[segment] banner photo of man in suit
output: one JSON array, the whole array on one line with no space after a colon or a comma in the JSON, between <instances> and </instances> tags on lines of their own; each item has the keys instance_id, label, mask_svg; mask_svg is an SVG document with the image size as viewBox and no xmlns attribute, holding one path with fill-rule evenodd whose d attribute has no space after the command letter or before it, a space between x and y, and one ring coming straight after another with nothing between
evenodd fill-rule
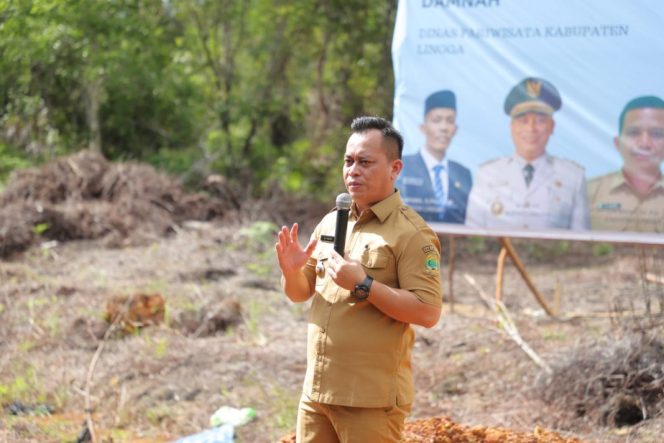
<instances>
[{"instance_id":1,"label":"banner photo of man in suit","mask_svg":"<svg viewBox=\"0 0 664 443\"><path fill-rule=\"evenodd\" d=\"M419 126L425 137L425 142L419 152L403 157L404 167L397 182L404 202L413 208L427 221L464 224L469 193L472 185L470 170L459 163L449 159L446 154L457 131L456 118L456 98L453 92L448 90L433 92L425 101L423 123Z\"/></svg>"}]
</instances>

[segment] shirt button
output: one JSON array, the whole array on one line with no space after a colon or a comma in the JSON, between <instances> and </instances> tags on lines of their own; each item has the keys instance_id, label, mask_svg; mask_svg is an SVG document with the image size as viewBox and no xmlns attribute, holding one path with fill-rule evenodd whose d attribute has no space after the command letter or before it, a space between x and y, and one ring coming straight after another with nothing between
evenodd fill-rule
<instances>
[{"instance_id":1,"label":"shirt button","mask_svg":"<svg viewBox=\"0 0 664 443\"><path fill-rule=\"evenodd\" d=\"M325 328L321 328L321 333L324 334L325 334L326 331Z\"/></svg>"}]
</instances>

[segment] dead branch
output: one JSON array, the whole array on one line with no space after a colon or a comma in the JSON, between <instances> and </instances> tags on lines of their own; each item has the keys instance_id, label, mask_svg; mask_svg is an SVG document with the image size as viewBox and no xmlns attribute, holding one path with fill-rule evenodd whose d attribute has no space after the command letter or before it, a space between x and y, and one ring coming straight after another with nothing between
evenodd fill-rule
<instances>
[{"instance_id":1,"label":"dead branch","mask_svg":"<svg viewBox=\"0 0 664 443\"><path fill-rule=\"evenodd\" d=\"M541 368L545 370L548 374L552 374L552 369L522 338L505 305L499 300L493 300L485 294L476 282L474 278L465 272L464 277L478 292L478 294L485 305L495 312L499 324L511 339Z\"/></svg>"},{"instance_id":2,"label":"dead branch","mask_svg":"<svg viewBox=\"0 0 664 443\"><path fill-rule=\"evenodd\" d=\"M108 339L116 330L121 320L125 317L122 315L117 315L112 321L100 341L88 367L84 393L84 400L86 423L87 428L89 432L92 443L97 443L97 438L94 429L94 422L92 414L91 396L90 395L93 375L98 361L104 349ZM128 297L122 309L128 310L132 297Z\"/></svg>"}]
</instances>

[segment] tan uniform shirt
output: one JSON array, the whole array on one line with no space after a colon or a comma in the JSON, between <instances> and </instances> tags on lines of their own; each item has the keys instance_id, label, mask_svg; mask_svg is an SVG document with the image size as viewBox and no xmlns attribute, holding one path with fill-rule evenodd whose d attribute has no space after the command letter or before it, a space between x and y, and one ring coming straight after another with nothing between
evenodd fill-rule
<instances>
[{"instance_id":1,"label":"tan uniform shirt","mask_svg":"<svg viewBox=\"0 0 664 443\"><path fill-rule=\"evenodd\" d=\"M664 176L660 180L649 194L642 199L633 193L620 170L591 180L588 184L589 199L591 203L591 227L595 230L624 231L659 233L664 232Z\"/></svg>"},{"instance_id":2,"label":"tan uniform shirt","mask_svg":"<svg viewBox=\"0 0 664 443\"><path fill-rule=\"evenodd\" d=\"M303 392L314 401L329 404L359 407L385 407L412 403L414 394L410 359L415 335L410 325L388 317L366 300L359 302L352 297L349 291L336 285L327 272L316 271L316 265L324 266L333 248L336 213L331 211L319 224L312 235L320 239L304 271L311 282L315 279L315 292L309 315L308 333L307 368ZM416 212L403 203L398 191L367 210L358 218L354 203L350 212L345 251L349 251L350 259L360 261L367 274L376 280L391 287L412 291L424 303L440 306L442 301L439 264L440 258L440 244L436 235Z\"/></svg>"}]
</instances>

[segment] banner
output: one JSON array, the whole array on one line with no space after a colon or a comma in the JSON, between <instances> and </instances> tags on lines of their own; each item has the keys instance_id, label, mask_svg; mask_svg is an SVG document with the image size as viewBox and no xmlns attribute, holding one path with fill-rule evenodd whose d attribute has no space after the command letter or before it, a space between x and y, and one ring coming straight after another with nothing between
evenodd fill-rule
<instances>
[{"instance_id":1,"label":"banner","mask_svg":"<svg viewBox=\"0 0 664 443\"><path fill-rule=\"evenodd\" d=\"M399 0L392 50L395 76L394 123L404 136L404 168L397 183L406 203L414 207L438 233L518 237L600 240L623 242L664 244L664 181L662 174L664 151L664 11L660 0L637 0L618 2L599 0Z\"/></svg>"}]
</instances>

